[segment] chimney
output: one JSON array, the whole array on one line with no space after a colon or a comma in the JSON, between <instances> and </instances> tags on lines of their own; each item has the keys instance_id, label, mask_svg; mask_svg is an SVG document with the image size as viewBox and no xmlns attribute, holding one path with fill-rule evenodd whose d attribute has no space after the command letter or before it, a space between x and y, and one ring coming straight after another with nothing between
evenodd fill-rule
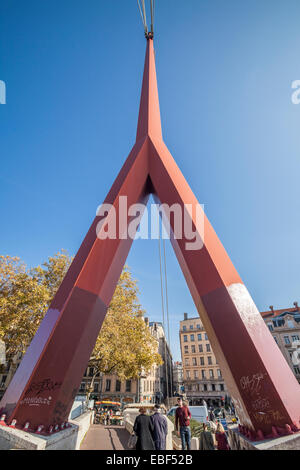
<instances>
[{"instance_id":1,"label":"chimney","mask_svg":"<svg viewBox=\"0 0 300 470\"><path fill-rule=\"evenodd\" d=\"M297 303L295 300L294 305L297 311L299 311L298 301Z\"/></svg>"},{"instance_id":2,"label":"chimney","mask_svg":"<svg viewBox=\"0 0 300 470\"><path fill-rule=\"evenodd\" d=\"M150 318L146 317L145 317L144 321L145 319L145 323L148 327L149 325L149 319Z\"/></svg>"},{"instance_id":3,"label":"chimney","mask_svg":"<svg viewBox=\"0 0 300 470\"><path fill-rule=\"evenodd\" d=\"M187 320L188 318L188 313L184 313L184 320Z\"/></svg>"},{"instance_id":4,"label":"chimney","mask_svg":"<svg viewBox=\"0 0 300 470\"><path fill-rule=\"evenodd\" d=\"M274 308L275 307L271 306L269 307L272 313L273 315L274 313Z\"/></svg>"}]
</instances>

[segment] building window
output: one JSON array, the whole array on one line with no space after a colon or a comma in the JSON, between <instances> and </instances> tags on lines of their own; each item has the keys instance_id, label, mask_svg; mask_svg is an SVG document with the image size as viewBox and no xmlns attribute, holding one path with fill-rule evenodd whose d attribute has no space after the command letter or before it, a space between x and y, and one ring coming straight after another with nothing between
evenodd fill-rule
<instances>
[{"instance_id":1,"label":"building window","mask_svg":"<svg viewBox=\"0 0 300 470\"><path fill-rule=\"evenodd\" d=\"M111 381L110 379L106 379L106 386L105 391L110 391L111 387Z\"/></svg>"},{"instance_id":2,"label":"building window","mask_svg":"<svg viewBox=\"0 0 300 470\"><path fill-rule=\"evenodd\" d=\"M195 341L194 334L191 334L190 336L190 340L191 342Z\"/></svg>"},{"instance_id":3,"label":"building window","mask_svg":"<svg viewBox=\"0 0 300 470\"><path fill-rule=\"evenodd\" d=\"M207 391L207 384L204 384L203 386L203 390L206 391Z\"/></svg>"},{"instance_id":4,"label":"building window","mask_svg":"<svg viewBox=\"0 0 300 470\"><path fill-rule=\"evenodd\" d=\"M131 392L131 380L126 380L126 392Z\"/></svg>"},{"instance_id":5,"label":"building window","mask_svg":"<svg viewBox=\"0 0 300 470\"><path fill-rule=\"evenodd\" d=\"M191 347L191 351L192 353L196 353L195 346L196 345L192 345Z\"/></svg>"},{"instance_id":6,"label":"building window","mask_svg":"<svg viewBox=\"0 0 300 470\"><path fill-rule=\"evenodd\" d=\"M184 346L184 350L185 354L188 354L188 346Z\"/></svg>"},{"instance_id":7,"label":"building window","mask_svg":"<svg viewBox=\"0 0 300 470\"><path fill-rule=\"evenodd\" d=\"M215 391L216 389L215 384L212 384L212 391Z\"/></svg>"},{"instance_id":8,"label":"building window","mask_svg":"<svg viewBox=\"0 0 300 470\"><path fill-rule=\"evenodd\" d=\"M222 384L220 384L220 391L224 391L224 385Z\"/></svg>"},{"instance_id":9,"label":"building window","mask_svg":"<svg viewBox=\"0 0 300 470\"><path fill-rule=\"evenodd\" d=\"M212 365L212 357L210 356L208 356L208 365Z\"/></svg>"},{"instance_id":10,"label":"building window","mask_svg":"<svg viewBox=\"0 0 300 470\"><path fill-rule=\"evenodd\" d=\"M205 334L205 340L208 340L208 337L206 333Z\"/></svg>"},{"instance_id":11,"label":"building window","mask_svg":"<svg viewBox=\"0 0 300 470\"><path fill-rule=\"evenodd\" d=\"M185 365L188 366L189 366L189 358L186 358L185 361Z\"/></svg>"},{"instance_id":12,"label":"building window","mask_svg":"<svg viewBox=\"0 0 300 470\"><path fill-rule=\"evenodd\" d=\"M294 371L296 375L300 375L300 370L298 366L294 366Z\"/></svg>"},{"instance_id":13,"label":"building window","mask_svg":"<svg viewBox=\"0 0 300 470\"><path fill-rule=\"evenodd\" d=\"M214 373L212 369L209 370L210 378L213 379L214 377Z\"/></svg>"},{"instance_id":14,"label":"building window","mask_svg":"<svg viewBox=\"0 0 300 470\"><path fill-rule=\"evenodd\" d=\"M200 365L203 366L204 366L205 362L204 361L204 357L200 357Z\"/></svg>"},{"instance_id":15,"label":"building window","mask_svg":"<svg viewBox=\"0 0 300 470\"><path fill-rule=\"evenodd\" d=\"M121 381L120 380L116 380L116 392L120 392L121 390Z\"/></svg>"},{"instance_id":16,"label":"building window","mask_svg":"<svg viewBox=\"0 0 300 470\"><path fill-rule=\"evenodd\" d=\"M187 326L183 325L183 331L186 331L186 327Z\"/></svg>"},{"instance_id":17,"label":"building window","mask_svg":"<svg viewBox=\"0 0 300 470\"><path fill-rule=\"evenodd\" d=\"M184 342L187 342L188 340L187 335L184 335Z\"/></svg>"},{"instance_id":18,"label":"building window","mask_svg":"<svg viewBox=\"0 0 300 470\"><path fill-rule=\"evenodd\" d=\"M273 337L276 343L278 344L277 338L275 337Z\"/></svg>"},{"instance_id":19,"label":"building window","mask_svg":"<svg viewBox=\"0 0 300 470\"><path fill-rule=\"evenodd\" d=\"M194 370L194 378L197 379L198 377L198 371L196 370Z\"/></svg>"},{"instance_id":20,"label":"building window","mask_svg":"<svg viewBox=\"0 0 300 470\"><path fill-rule=\"evenodd\" d=\"M197 324L197 329L201 329L201 325L199 324Z\"/></svg>"},{"instance_id":21,"label":"building window","mask_svg":"<svg viewBox=\"0 0 300 470\"><path fill-rule=\"evenodd\" d=\"M186 374L187 379L190 379L190 371L188 370L187 369Z\"/></svg>"},{"instance_id":22,"label":"building window","mask_svg":"<svg viewBox=\"0 0 300 470\"><path fill-rule=\"evenodd\" d=\"M202 379L206 379L206 375L205 370L203 370L201 371L202 375Z\"/></svg>"},{"instance_id":23,"label":"building window","mask_svg":"<svg viewBox=\"0 0 300 470\"><path fill-rule=\"evenodd\" d=\"M198 334L197 337L198 337L198 341L202 341L202 334Z\"/></svg>"},{"instance_id":24,"label":"building window","mask_svg":"<svg viewBox=\"0 0 300 470\"><path fill-rule=\"evenodd\" d=\"M211 352L210 344L208 344L210 343L206 344L206 350L207 352Z\"/></svg>"},{"instance_id":25,"label":"building window","mask_svg":"<svg viewBox=\"0 0 300 470\"><path fill-rule=\"evenodd\" d=\"M94 390L92 391L97 392L98 392L99 387L99 383L94 383Z\"/></svg>"},{"instance_id":26,"label":"building window","mask_svg":"<svg viewBox=\"0 0 300 470\"><path fill-rule=\"evenodd\" d=\"M94 369L95 368L91 367L89 369L89 375L88 373L89 377L93 377L94 373Z\"/></svg>"},{"instance_id":27,"label":"building window","mask_svg":"<svg viewBox=\"0 0 300 470\"><path fill-rule=\"evenodd\" d=\"M193 330L193 325L190 325L190 329Z\"/></svg>"},{"instance_id":28,"label":"building window","mask_svg":"<svg viewBox=\"0 0 300 470\"><path fill-rule=\"evenodd\" d=\"M194 366L198 365L197 364L197 360L194 356L192 359L192 361Z\"/></svg>"},{"instance_id":29,"label":"building window","mask_svg":"<svg viewBox=\"0 0 300 470\"><path fill-rule=\"evenodd\" d=\"M204 352L203 351L203 345L201 344L199 344L198 347L200 353Z\"/></svg>"},{"instance_id":30,"label":"building window","mask_svg":"<svg viewBox=\"0 0 300 470\"><path fill-rule=\"evenodd\" d=\"M218 378L222 378L222 374L220 369L217 370Z\"/></svg>"},{"instance_id":31,"label":"building window","mask_svg":"<svg viewBox=\"0 0 300 470\"><path fill-rule=\"evenodd\" d=\"M295 323L291 320L287 320L287 326L292 329L295 327L294 324Z\"/></svg>"},{"instance_id":32,"label":"building window","mask_svg":"<svg viewBox=\"0 0 300 470\"><path fill-rule=\"evenodd\" d=\"M298 335L293 335L292 337L292 341L299 341L300 339Z\"/></svg>"},{"instance_id":33,"label":"building window","mask_svg":"<svg viewBox=\"0 0 300 470\"><path fill-rule=\"evenodd\" d=\"M290 344L290 341L289 336L284 336L284 340L285 344Z\"/></svg>"},{"instance_id":34,"label":"building window","mask_svg":"<svg viewBox=\"0 0 300 470\"><path fill-rule=\"evenodd\" d=\"M268 323L267 324L267 325L270 331L273 331L274 330L273 325L273 324L274 323L270 322Z\"/></svg>"},{"instance_id":35,"label":"building window","mask_svg":"<svg viewBox=\"0 0 300 470\"><path fill-rule=\"evenodd\" d=\"M80 386L80 391L82 391L80 392L85 391L85 382L82 382Z\"/></svg>"}]
</instances>

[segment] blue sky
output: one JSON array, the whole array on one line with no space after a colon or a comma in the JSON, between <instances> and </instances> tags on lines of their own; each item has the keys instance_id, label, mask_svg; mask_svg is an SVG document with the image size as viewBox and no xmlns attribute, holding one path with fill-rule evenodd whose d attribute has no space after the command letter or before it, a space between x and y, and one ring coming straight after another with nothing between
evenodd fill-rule
<instances>
[{"instance_id":1,"label":"blue sky","mask_svg":"<svg viewBox=\"0 0 300 470\"><path fill-rule=\"evenodd\" d=\"M157 71L164 138L170 150L208 216L260 310L266 310L270 304L279 309L290 305L299 298L299 272L300 206L299 189L300 107L291 103L291 82L300 78L300 34L299 30L300 4L298 0L171 0L156 0L155 42ZM63 247L74 254L134 142L135 137L145 49L142 26L135 0L2 0L0 6L0 80L6 81L7 105L0 105L0 212L1 216L0 253L20 256L29 265L36 265ZM140 299L151 320L161 320L158 242L139 240L134 245L127 261L140 285ZM167 256L171 341L175 359L179 359L178 328L184 312L196 317L196 310L171 248L167 245Z\"/></svg>"}]
</instances>

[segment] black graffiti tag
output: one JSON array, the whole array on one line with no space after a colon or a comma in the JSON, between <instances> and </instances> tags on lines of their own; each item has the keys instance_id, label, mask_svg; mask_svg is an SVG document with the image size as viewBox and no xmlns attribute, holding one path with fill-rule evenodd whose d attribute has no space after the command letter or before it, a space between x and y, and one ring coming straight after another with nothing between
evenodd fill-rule
<instances>
[{"instance_id":1,"label":"black graffiti tag","mask_svg":"<svg viewBox=\"0 0 300 470\"><path fill-rule=\"evenodd\" d=\"M52 381L49 377L39 382L33 383L32 383L30 387L26 390L25 395L26 396L33 392L38 396L43 393L46 392L52 392L60 388L62 384L62 382L56 382Z\"/></svg>"}]
</instances>

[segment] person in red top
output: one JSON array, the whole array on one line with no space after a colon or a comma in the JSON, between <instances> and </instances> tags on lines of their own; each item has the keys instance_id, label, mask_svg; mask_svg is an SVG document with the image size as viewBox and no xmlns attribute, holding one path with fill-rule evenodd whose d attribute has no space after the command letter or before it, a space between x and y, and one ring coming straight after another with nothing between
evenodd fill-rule
<instances>
[{"instance_id":1,"label":"person in red top","mask_svg":"<svg viewBox=\"0 0 300 470\"><path fill-rule=\"evenodd\" d=\"M217 449L220 450L230 450L229 444L228 443L226 434L222 424L219 422L217 426L216 432L215 435L217 443Z\"/></svg>"},{"instance_id":2,"label":"person in red top","mask_svg":"<svg viewBox=\"0 0 300 470\"><path fill-rule=\"evenodd\" d=\"M178 398L178 408L176 409L175 420L175 425L178 436L180 435L182 444L182 451L187 447L187 451L191 449L191 435L190 424L191 414L189 409L187 405L183 404L183 400L180 398ZM180 428L180 433L178 428L178 427Z\"/></svg>"}]
</instances>

